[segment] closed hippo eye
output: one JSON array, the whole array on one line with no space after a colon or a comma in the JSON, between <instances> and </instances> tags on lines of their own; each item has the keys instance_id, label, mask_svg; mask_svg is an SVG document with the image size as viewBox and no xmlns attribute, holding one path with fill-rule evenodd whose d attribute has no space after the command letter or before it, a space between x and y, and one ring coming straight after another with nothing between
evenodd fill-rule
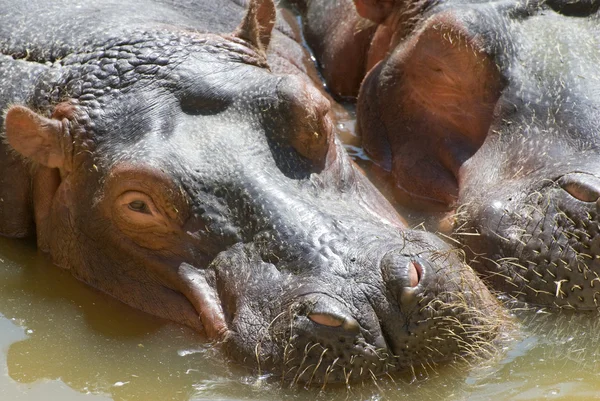
<instances>
[{"instance_id":1,"label":"closed hippo eye","mask_svg":"<svg viewBox=\"0 0 600 401\"><path fill-rule=\"evenodd\" d=\"M129 203L129 208L134 211L140 213L148 214L152 214L148 206L144 201L140 200L136 200Z\"/></svg>"},{"instance_id":2,"label":"closed hippo eye","mask_svg":"<svg viewBox=\"0 0 600 401\"><path fill-rule=\"evenodd\" d=\"M600 197L600 179L589 174L578 173L574 173L563 176L559 181L560 186L573 197L583 202L596 202Z\"/></svg>"}]
</instances>

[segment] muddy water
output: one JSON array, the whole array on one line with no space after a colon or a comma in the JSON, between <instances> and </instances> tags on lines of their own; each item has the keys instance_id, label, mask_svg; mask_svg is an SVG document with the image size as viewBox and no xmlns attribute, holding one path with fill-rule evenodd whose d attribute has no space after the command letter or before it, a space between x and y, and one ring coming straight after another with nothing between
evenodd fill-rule
<instances>
[{"instance_id":1,"label":"muddy water","mask_svg":"<svg viewBox=\"0 0 600 401\"><path fill-rule=\"evenodd\" d=\"M502 353L486 363L431 368L402 376L353 386L349 388L331 386L324 389L292 389L266 378L258 378L226 361L216 346L205 344L190 330L135 311L79 283L67 273L49 264L30 243L0 239L0 401L23 400L145 400L284 400L488 400L590 399L600 394L600 326L597 316L555 316L537 311L515 312L523 328L512 334Z\"/></svg>"},{"instance_id":2,"label":"muddy water","mask_svg":"<svg viewBox=\"0 0 600 401\"><path fill-rule=\"evenodd\" d=\"M346 387L291 389L267 377L257 377L225 360L217 346L206 344L189 329L138 312L76 281L68 273L50 265L31 243L0 238L0 400L70 401L115 400L165 401L210 400L412 400L526 400L557 399L568 400L600 398L600 319L598 315L557 315L536 311L514 310L520 329L506 334L507 340L499 354L485 362L419 369L402 376ZM365 158L353 137L352 119L342 121L351 154L358 159Z\"/></svg>"}]
</instances>

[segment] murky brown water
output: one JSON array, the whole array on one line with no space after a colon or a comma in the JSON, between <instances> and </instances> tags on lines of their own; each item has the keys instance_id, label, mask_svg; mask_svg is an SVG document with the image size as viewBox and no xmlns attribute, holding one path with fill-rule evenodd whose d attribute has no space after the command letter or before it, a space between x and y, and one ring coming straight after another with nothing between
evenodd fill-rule
<instances>
[{"instance_id":1,"label":"murky brown water","mask_svg":"<svg viewBox=\"0 0 600 401\"><path fill-rule=\"evenodd\" d=\"M405 376L352 386L305 389L289 389L279 383L256 377L226 361L216 346L207 345L189 329L157 319L134 310L76 281L69 273L52 266L28 241L0 239L0 400L70 401L113 400L167 401L202 400L412 400L534 400L547 399L578 400L600 398L600 315L556 315L535 311L515 311L522 328L508 335L509 339L503 352L491 361L473 366L464 364L419 371L416 378L411 372ZM352 120L341 121L348 130L346 142L357 144L352 135ZM360 148L349 148L355 156L361 157Z\"/></svg>"},{"instance_id":2,"label":"murky brown water","mask_svg":"<svg viewBox=\"0 0 600 401\"><path fill-rule=\"evenodd\" d=\"M329 387L325 389L288 389L278 383L256 377L226 361L216 347L205 344L191 330L159 320L131 309L79 283L67 273L51 265L28 242L0 239L0 401L23 400L206 400L277 400L282 399L307 400L489 400L590 399L600 396L600 327L598 315L555 316L539 312L519 312L519 320L524 327L507 344L503 353L488 363L470 367L463 364L429 371L427 378L422 372L415 380L411 375L350 387Z\"/></svg>"}]
</instances>

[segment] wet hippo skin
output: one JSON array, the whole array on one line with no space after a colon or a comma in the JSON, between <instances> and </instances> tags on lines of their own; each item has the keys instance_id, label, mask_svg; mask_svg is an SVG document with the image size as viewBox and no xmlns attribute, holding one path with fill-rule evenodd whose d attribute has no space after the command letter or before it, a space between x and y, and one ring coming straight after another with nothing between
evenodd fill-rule
<instances>
[{"instance_id":1,"label":"wet hippo skin","mask_svg":"<svg viewBox=\"0 0 600 401\"><path fill-rule=\"evenodd\" d=\"M489 350L506 319L503 309L456 252L431 233L407 229L392 207L351 162L335 135L329 101L314 84L316 73L299 41L297 27L268 0L238 1L118 1L40 0L24 2L0 1L0 97L4 140L0 146L0 233L13 237L35 236L39 247L57 265L68 270L77 278L134 307L192 327L218 343L232 359L261 373L269 372L288 382L354 381Z\"/></svg>"},{"instance_id":2,"label":"wet hippo skin","mask_svg":"<svg viewBox=\"0 0 600 401\"><path fill-rule=\"evenodd\" d=\"M600 119L600 28L597 1L443 1L343 0L333 1L310 0L299 2L304 13L308 41L313 47L332 92L339 96L357 96L357 120L364 147L392 185L396 202L425 211L446 211L455 238L464 244L473 265L493 286L523 301L562 308L597 309L600 298L600 249L598 207L600 195L600 137L597 130Z\"/></svg>"}]
</instances>

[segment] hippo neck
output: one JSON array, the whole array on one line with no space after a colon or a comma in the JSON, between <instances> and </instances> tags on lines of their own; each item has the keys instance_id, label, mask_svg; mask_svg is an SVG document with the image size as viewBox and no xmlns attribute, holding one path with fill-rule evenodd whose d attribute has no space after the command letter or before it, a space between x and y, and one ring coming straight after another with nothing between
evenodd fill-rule
<instances>
[{"instance_id":1,"label":"hippo neck","mask_svg":"<svg viewBox=\"0 0 600 401\"><path fill-rule=\"evenodd\" d=\"M221 33L234 31L244 12L244 7L231 0L217 0L210 2L187 1L175 2L164 0L134 0L124 3L116 0L100 1L59 0L49 3L43 0L33 0L26 2L10 2L0 5L0 26L9 33L4 36L9 39L0 45L0 50L8 54L24 54L29 49L29 59L61 59L91 44L104 44L116 37L126 38L133 30L162 30Z\"/></svg>"}]
</instances>

